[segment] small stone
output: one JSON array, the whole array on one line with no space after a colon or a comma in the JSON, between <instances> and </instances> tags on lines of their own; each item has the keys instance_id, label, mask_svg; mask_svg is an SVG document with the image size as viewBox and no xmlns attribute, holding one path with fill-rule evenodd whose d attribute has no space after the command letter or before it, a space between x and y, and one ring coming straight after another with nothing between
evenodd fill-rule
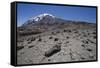
<instances>
[{"instance_id":1,"label":"small stone","mask_svg":"<svg viewBox=\"0 0 100 68\"><path fill-rule=\"evenodd\" d=\"M35 38L31 38L31 41L35 41Z\"/></svg>"},{"instance_id":2,"label":"small stone","mask_svg":"<svg viewBox=\"0 0 100 68\"><path fill-rule=\"evenodd\" d=\"M17 50L20 50L24 48L24 46L17 46Z\"/></svg>"},{"instance_id":3,"label":"small stone","mask_svg":"<svg viewBox=\"0 0 100 68\"><path fill-rule=\"evenodd\" d=\"M87 51L91 51L93 50L88 48Z\"/></svg>"},{"instance_id":4,"label":"small stone","mask_svg":"<svg viewBox=\"0 0 100 68\"><path fill-rule=\"evenodd\" d=\"M40 39L39 37L38 41L42 41L41 37Z\"/></svg>"},{"instance_id":5,"label":"small stone","mask_svg":"<svg viewBox=\"0 0 100 68\"><path fill-rule=\"evenodd\" d=\"M32 43L30 42L32 41L28 41L28 44Z\"/></svg>"},{"instance_id":6,"label":"small stone","mask_svg":"<svg viewBox=\"0 0 100 68\"><path fill-rule=\"evenodd\" d=\"M58 41L60 39L56 38L55 37L54 41Z\"/></svg>"},{"instance_id":7,"label":"small stone","mask_svg":"<svg viewBox=\"0 0 100 68\"><path fill-rule=\"evenodd\" d=\"M51 61L51 59L48 59L48 61Z\"/></svg>"},{"instance_id":8,"label":"small stone","mask_svg":"<svg viewBox=\"0 0 100 68\"><path fill-rule=\"evenodd\" d=\"M82 44L82 45L80 46L85 47L87 46Z\"/></svg>"},{"instance_id":9,"label":"small stone","mask_svg":"<svg viewBox=\"0 0 100 68\"><path fill-rule=\"evenodd\" d=\"M79 57L83 60L86 58L83 57Z\"/></svg>"},{"instance_id":10,"label":"small stone","mask_svg":"<svg viewBox=\"0 0 100 68\"><path fill-rule=\"evenodd\" d=\"M33 45L29 46L27 47L30 48L34 47L34 45Z\"/></svg>"},{"instance_id":11,"label":"small stone","mask_svg":"<svg viewBox=\"0 0 100 68\"><path fill-rule=\"evenodd\" d=\"M68 35L66 38L67 39L69 39Z\"/></svg>"},{"instance_id":12,"label":"small stone","mask_svg":"<svg viewBox=\"0 0 100 68\"><path fill-rule=\"evenodd\" d=\"M61 45L56 45L54 46L47 51L45 52L44 56L49 57L58 52L61 50Z\"/></svg>"},{"instance_id":13,"label":"small stone","mask_svg":"<svg viewBox=\"0 0 100 68\"><path fill-rule=\"evenodd\" d=\"M54 37L49 37L49 39L52 39Z\"/></svg>"}]
</instances>

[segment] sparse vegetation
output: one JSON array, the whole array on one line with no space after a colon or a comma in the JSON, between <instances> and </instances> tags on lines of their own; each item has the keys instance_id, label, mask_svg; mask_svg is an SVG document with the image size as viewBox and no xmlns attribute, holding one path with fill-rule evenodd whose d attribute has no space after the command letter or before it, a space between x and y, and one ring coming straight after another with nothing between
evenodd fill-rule
<instances>
[{"instance_id":1,"label":"sparse vegetation","mask_svg":"<svg viewBox=\"0 0 100 68\"><path fill-rule=\"evenodd\" d=\"M96 39L96 36L93 36L94 39Z\"/></svg>"},{"instance_id":2,"label":"sparse vegetation","mask_svg":"<svg viewBox=\"0 0 100 68\"><path fill-rule=\"evenodd\" d=\"M85 48L86 48L87 45L82 44L81 46Z\"/></svg>"},{"instance_id":3,"label":"sparse vegetation","mask_svg":"<svg viewBox=\"0 0 100 68\"><path fill-rule=\"evenodd\" d=\"M40 38L37 40L40 42L43 40Z\"/></svg>"},{"instance_id":4,"label":"sparse vegetation","mask_svg":"<svg viewBox=\"0 0 100 68\"><path fill-rule=\"evenodd\" d=\"M60 41L58 44L62 44Z\"/></svg>"},{"instance_id":5,"label":"sparse vegetation","mask_svg":"<svg viewBox=\"0 0 100 68\"><path fill-rule=\"evenodd\" d=\"M90 35L90 33L87 34Z\"/></svg>"},{"instance_id":6,"label":"sparse vegetation","mask_svg":"<svg viewBox=\"0 0 100 68\"><path fill-rule=\"evenodd\" d=\"M93 59L95 57L93 56L89 56L89 58Z\"/></svg>"},{"instance_id":7,"label":"sparse vegetation","mask_svg":"<svg viewBox=\"0 0 100 68\"><path fill-rule=\"evenodd\" d=\"M83 57L80 57L82 60L87 59Z\"/></svg>"},{"instance_id":8,"label":"sparse vegetation","mask_svg":"<svg viewBox=\"0 0 100 68\"><path fill-rule=\"evenodd\" d=\"M24 46L17 46L17 50L20 50L24 48Z\"/></svg>"},{"instance_id":9,"label":"sparse vegetation","mask_svg":"<svg viewBox=\"0 0 100 68\"><path fill-rule=\"evenodd\" d=\"M55 32L58 33L60 33L60 31Z\"/></svg>"},{"instance_id":10,"label":"sparse vegetation","mask_svg":"<svg viewBox=\"0 0 100 68\"><path fill-rule=\"evenodd\" d=\"M30 48L34 47L34 45L33 45L29 46L27 47Z\"/></svg>"},{"instance_id":11,"label":"sparse vegetation","mask_svg":"<svg viewBox=\"0 0 100 68\"><path fill-rule=\"evenodd\" d=\"M48 61L51 61L51 59L48 59Z\"/></svg>"},{"instance_id":12,"label":"sparse vegetation","mask_svg":"<svg viewBox=\"0 0 100 68\"><path fill-rule=\"evenodd\" d=\"M28 41L28 45L29 44L33 41Z\"/></svg>"},{"instance_id":13,"label":"sparse vegetation","mask_svg":"<svg viewBox=\"0 0 100 68\"><path fill-rule=\"evenodd\" d=\"M44 63L61 62L80 61L95 60L96 56L96 40L97 42L96 37L97 39L96 32L96 27L92 27L92 26L86 23L82 23L75 21L69 21L62 23L64 22L59 22L59 21L54 24L53 23L55 23L55 21L50 22L48 19L50 17L46 16L49 17L46 19L45 17L37 23L35 25L33 24L31 26L31 23L36 23L34 22L36 21L30 22L28 26L22 26L25 28L19 28L21 29L17 30L18 34L17 39L17 50L21 50L17 52L18 58L18 63L21 64L25 63L26 64ZM43 59L43 60L40 59L44 58ZM49 25L48 23L49 21ZM93 23L92 25L94 25ZM44 20L46 21L43 21ZM52 25L51 24L52 22Z\"/></svg>"},{"instance_id":14,"label":"sparse vegetation","mask_svg":"<svg viewBox=\"0 0 100 68\"><path fill-rule=\"evenodd\" d=\"M94 34L96 34L96 32L91 33Z\"/></svg>"},{"instance_id":15,"label":"sparse vegetation","mask_svg":"<svg viewBox=\"0 0 100 68\"><path fill-rule=\"evenodd\" d=\"M88 41L86 40L81 41L86 44L88 44Z\"/></svg>"},{"instance_id":16,"label":"sparse vegetation","mask_svg":"<svg viewBox=\"0 0 100 68\"><path fill-rule=\"evenodd\" d=\"M35 41L35 38L33 37L32 36L31 41Z\"/></svg>"},{"instance_id":17,"label":"sparse vegetation","mask_svg":"<svg viewBox=\"0 0 100 68\"><path fill-rule=\"evenodd\" d=\"M68 32L71 32L71 30L68 30Z\"/></svg>"},{"instance_id":18,"label":"sparse vegetation","mask_svg":"<svg viewBox=\"0 0 100 68\"><path fill-rule=\"evenodd\" d=\"M58 41L60 39L56 38L55 37L54 41Z\"/></svg>"},{"instance_id":19,"label":"sparse vegetation","mask_svg":"<svg viewBox=\"0 0 100 68\"><path fill-rule=\"evenodd\" d=\"M43 33L40 31L18 31L18 35L21 36L26 36L31 35Z\"/></svg>"},{"instance_id":20,"label":"sparse vegetation","mask_svg":"<svg viewBox=\"0 0 100 68\"><path fill-rule=\"evenodd\" d=\"M91 52L93 50L88 48L88 49L86 50Z\"/></svg>"},{"instance_id":21,"label":"sparse vegetation","mask_svg":"<svg viewBox=\"0 0 100 68\"><path fill-rule=\"evenodd\" d=\"M54 38L52 37L52 36L48 38L50 39Z\"/></svg>"},{"instance_id":22,"label":"sparse vegetation","mask_svg":"<svg viewBox=\"0 0 100 68\"><path fill-rule=\"evenodd\" d=\"M65 32L67 32L67 30L62 31Z\"/></svg>"},{"instance_id":23,"label":"sparse vegetation","mask_svg":"<svg viewBox=\"0 0 100 68\"><path fill-rule=\"evenodd\" d=\"M52 35L56 35L56 33L55 32L51 32Z\"/></svg>"},{"instance_id":24,"label":"sparse vegetation","mask_svg":"<svg viewBox=\"0 0 100 68\"><path fill-rule=\"evenodd\" d=\"M73 58L73 56L72 52L69 53L71 60L75 60L75 58Z\"/></svg>"},{"instance_id":25,"label":"sparse vegetation","mask_svg":"<svg viewBox=\"0 0 100 68\"><path fill-rule=\"evenodd\" d=\"M78 33L78 31L73 32L76 33Z\"/></svg>"},{"instance_id":26,"label":"sparse vegetation","mask_svg":"<svg viewBox=\"0 0 100 68\"><path fill-rule=\"evenodd\" d=\"M88 36L84 34L83 36L86 37Z\"/></svg>"},{"instance_id":27,"label":"sparse vegetation","mask_svg":"<svg viewBox=\"0 0 100 68\"><path fill-rule=\"evenodd\" d=\"M69 41L66 41L66 43L69 43Z\"/></svg>"},{"instance_id":28,"label":"sparse vegetation","mask_svg":"<svg viewBox=\"0 0 100 68\"><path fill-rule=\"evenodd\" d=\"M71 30L65 30L62 32L71 32Z\"/></svg>"},{"instance_id":29,"label":"sparse vegetation","mask_svg":"<svg viewBox=\"0 0 100 68\"><path fill-rule=\"evenodd\" d=\"M87 39L88 41L94 44L96 44L96 43L89 39Z\"/></svg>"},{"instance_id":30,"label":"sparse vegetation","mask_svg":"<svg viewBox=\"0 0 100 68\"><path fill-rule=\"evenodd\" d=\"M69 39L68 35L66 38L67 39Z\"/></svg>"},{"instance_id":31,"label":"sparse vegetation","mask_svg":"<svg viewBox=\"0 0 100 68\"><path fill-rule=\"evenodd\" d=\"M26 40L29 41L31 39L29 38Z\"/></svg>"}]
</instances>

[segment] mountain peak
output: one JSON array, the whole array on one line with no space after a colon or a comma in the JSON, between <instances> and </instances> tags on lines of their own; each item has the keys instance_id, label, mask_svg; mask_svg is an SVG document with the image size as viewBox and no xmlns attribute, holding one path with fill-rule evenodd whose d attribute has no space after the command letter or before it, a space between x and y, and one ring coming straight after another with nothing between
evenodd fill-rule
<instances>
[{"instance_id":1,"label":"mountain peak","mask_svg":"<svg viewBox=\"0 0 100 68\"><path fill-rule=\"evenodd\" d=\"M46 13L39 15L42 16L48 16L46 15L54 17L53 15Z\"/></svg>"},{"instance_id":2,"label":"mountain peak","mask_svg":"<svg viewBox=\"0 0 100 68\"><path fill-rule=\"evenodd\" d=\"M52 15L47 13L42 13L44 14L41 14L33 18L35 21L39 21L43 19L44 17L48 16L53 18L56 17Z\"/></svg>"},{"instance_id":3,"label":"mountain peak","mask_svg":"<svg viewBox=\"0 0 100 68\"><path fill-rule=\"evenodd\" d=\"M31 18L22 25L25 26L30 25L43 24L52 24L65 22L65 20L64 20L52 15L53 14L44 13L42 14L41 14Z\"/></svg>"}]
</instances>

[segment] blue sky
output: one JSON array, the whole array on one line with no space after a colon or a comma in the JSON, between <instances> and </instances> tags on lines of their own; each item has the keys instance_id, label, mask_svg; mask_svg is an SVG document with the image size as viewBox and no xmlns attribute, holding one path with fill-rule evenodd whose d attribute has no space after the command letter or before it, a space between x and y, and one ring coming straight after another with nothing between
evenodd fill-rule
<instances>
[{"instance_id":1,"label":"blue sky","mask_svg":"<svg viewBox=\"0 0 100 68\"><path fill-rule=\"evenodd\" d=\"M47 13L48 13L61 18L63 19L70 20L80 21L84 21L92 23L96 23L96 8L88 7L83 7L69 6L63 6L49 5L41 5L37 4L39 5L35 4L31 4L23 3L18 3L17 8L17 26L21 26L24 22L25 24L25 20L26 22L29 18L34 17L40 14Z\"/></svg>"}]
</instances>

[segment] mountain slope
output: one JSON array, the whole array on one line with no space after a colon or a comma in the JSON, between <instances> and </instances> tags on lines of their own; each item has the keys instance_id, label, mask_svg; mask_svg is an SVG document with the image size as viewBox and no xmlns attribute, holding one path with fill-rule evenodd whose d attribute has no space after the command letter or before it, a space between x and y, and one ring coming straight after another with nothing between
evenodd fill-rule
<instances>
[{"instance_id":1,"label":"mountain slope","mask_svg":"<svg viewBox=\"0 0 100 68\"><path fill-rule=\"evenodd\" d=\"M85 27L89 28L88 24L89 26L90 24L93 28L95 25L87 22L78 21L74 21L66 20L59 18L50 14L44 13L45 14L41 14L35 17L33 17L26 21L22 26L18 27L17 32L18 30L18 37L20 35L24 35L22 36L27 35L36 34L44 32L51 30L61 29L62 28L69 27L80 28L78 27L85 28L83 27L87 28Z\"/></svg>"},{"instance_id":2,"label":"mountain slope","mask_svg":"<svg viewBox=\"0 0 100 68\"><path fill-rule=\"evenodd\" d=\"M43 25L45 24L48 25L53 24L51 25L59 23L65 23L67 21L62 19L61 19L54 16L50 14L44 13L45 14L41 14L35 17L33 17L31 18L22 25L23 26L35 25L39 24L37 25L42 24L40 25L44 24Z\"/></svg>"}]
</instances>

